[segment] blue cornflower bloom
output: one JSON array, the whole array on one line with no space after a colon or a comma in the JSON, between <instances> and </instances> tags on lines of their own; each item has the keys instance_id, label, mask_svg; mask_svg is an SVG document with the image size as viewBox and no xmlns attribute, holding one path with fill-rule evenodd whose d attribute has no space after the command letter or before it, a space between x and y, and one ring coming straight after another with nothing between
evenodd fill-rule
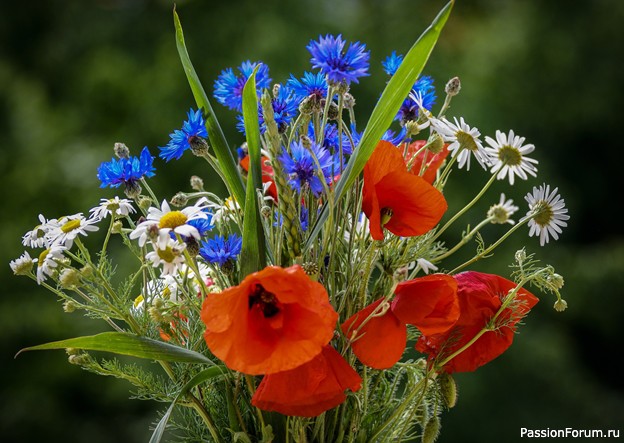
<instances>
[{"instance_id":1,"label":"blue cornflower bloom","mask_svg":"<svg viewBox=\"0 0 624 443\"><path fill-rule=\"evenodd\" d=\"M312 56L311 59L312 67L320 69L327 77L328 81L334 83L346 82L348 85L352 82L358 83L358 78L369 75L368 71L370 52L365 50L366 46L359 42L351 43L344 53L343 50L346 42L342 40L342 35L334 36L328 35L319 37L319 41L311 41L307 47Z\"/></svg>"},{"instance_id":2,"label":"blue cornflower bloom","mask_svg":"<svg viewBox=\"0 0 624 443\"><path fill-rule=\"evenodd\" d=\"M286 86L292 90L296 100L299 103L307 97L312 96L319 101L327 96L328 85L326 77L322 71L315 74L310 72L304 72L303 77L298 79L291 75L286 84Z\"/></svg>"},{"instance_id":3,"label":"blue cornflower bloom","mask_svg":"<svg viewBox=\"0 0 624 443\"><path fill-rule=\"evenodd\" d=\"M340 148L338 132L338 126L332 123L328 123L325 127L325 131L322 146L332 153L339 153ZM353 147L352 147L348 136L343 131L342 138L342 147L343 155L350 156L352 153ZM314 128L314 124L310 122L308 131L308 135L312 140L316 140Z\"/></svg>"},{"instance_id":4,"label":"blue cornflower bloom","mask_svg":"<svg viewBox=\"0 0 624 443\"><path fill-rule=\"evenodd\" d=\"M104 162L98 167L97 176L101 183L100 188L108 187L115 188L123 184L128 188L136 187L138 181L144 177L151 177L155 175L153 164L154 157L152 157L147 147L144 147L139 157L120 158L118 159L113 158L110 162Z\"/></svg>"},{"instance_id":5,"label":"blue cornflower bloom","mask_svg":"<svg viewBox=\"0 0 624 443\"><path fill-rule=\"evenodd\" d=\"M387 74L391 76L395 73L402 62L404 57L400 54L397 54L396 51L393 51L390 56L387 57L382 63L384 70Z\"/></svg>"},{"instance_id":6,"label":"blue cornflower bloom","mask_svg":"<svg viewBox=\"0 0 624 443\"><path fill-rule=\"evenodd\" d=\"M432 77L428 76L422 76L417 81L411 90L422 97L422 104L424 108L430 111L435 103L436 98L435 89ZM395 119L405 122L411 120L417 120L419 107L415 101L408 97L402 104Z\"/></svg>"},{"instance_id":7,"label":"blue cornflower bloom","mask_svg":"<svg viewBox=\"0 0 624 443\"><path fill-rule=\"evenodd\" d=\"M196 228L198 232L200 237L203 237L207 232L211 231L214 226L212 222L212 214L206 210L201 211L206 214L206 218L197 218L187 221L187 224L192 226Z\"/></svg>"},{"instance_id":8,"label":"blue cornflower bloom","mask_svg":"<svg viewBox=\"0 0 624 443\"><path fill-rule=\"evenodd\" d=\"M199 143L204 143L198 138L204 138L208 136L203 116L201 110L194 111L191 107L187 114L188 119L184 122L181 130L176 130L170 134L170 142L164 147L160 147L160 152L159 156L167 161L180 158L186 150Z\"/></svg>"},{"instance_id":9,"label":"blue cornflower bloom","mask_svg":"<svg viewBox=\"0 0 624 443\"><path fill-rule=\"evenodd\" d=\"M226 238L223 236L218 235L214 238L202 242L199 253L207 262L223 266L226 262L235 260L240 253L242 248L242 238L236 234L232 234Z\"/></svg>"},{"instance_id":10,"label":"blue cornflower bloom","mask_svg":"<svg viewBox=\"0 0 624 443\"><path fill-rule=\"evenodd\" d=\"M285 148L282 153L278 158L284 167L285 172L291 177L288 182L292 188L299 192L302 190L302 186L307 185L311 189L315 196L319 196L323 191L324 187L323 184L317 175L317 164L314 159L315 156L321 168L321 172L327 183L331 180L334 161L333 156L324 148L319 146L314 142L311 143L310 150L306 149L301 142L293 142L291 145L291 151L290 155Z\"/></svg>"},{"instance_id":11,"label":"blue cornflower bloom","mask_svg":"<svg viewBox=\"0 0 624 443\"><path fill-rule=\"evenodd\" d=\"M389 142L396 146L403 142L409 142L409 139L406 139L406 132L405 128L401 128L398 134L395 134L395 132L389 129L383 135L381 139Z\"/></svg>"},{"instance_id":12,"label":"blue cornflower bloom","mask_svg":"<svg viewBox=\"0 0 624 443\"><path fill-rule=\"evenodd\" d=\"M274 119L280 133L284 133L292 120L297 113L299 104L294 97L290 88L283 86L281 86L277 95L271 101L274 113ZM260 129L260 131L263 135L267 129L264 120L264 116L261 105L259 107L258 114ZM243 115L239 114L237 117L237 129L244 134L245 132Z\"/></svg>"},{"instance_id":13,"label":"blue cornflower bloom","mask_svg":"<svg viewBox=\"0 0 624 443\"><path fill-rule=\"evenodd\" d=\"M256 75L256 85L258 90L269 87L271 82L267 65L260 62L250 62L249 60L244 62L237 68L240 74L236 75L231 67L223 70L214 84L214 96L219 103L235 111L242 112L242 95L244 86L257 64L261 65Z\"/></svg>"}]
</instances>

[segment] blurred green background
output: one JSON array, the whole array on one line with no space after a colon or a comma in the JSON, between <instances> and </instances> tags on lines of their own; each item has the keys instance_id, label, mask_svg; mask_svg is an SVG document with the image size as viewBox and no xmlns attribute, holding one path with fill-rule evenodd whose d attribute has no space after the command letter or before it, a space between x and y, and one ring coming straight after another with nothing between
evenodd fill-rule
<instances>
[{"instance_id":1,"label":"blurred green background","mask_svg":"<svg viewBox=\"0 0 624 443\"><path fill-rule=\"evenodd\" d=\"M477 263L472 269L506 275L515 250L524 245L566 277L564 293L570 308L561 315L552 310L554 299L547 297L532 311L510 351L474 373L459 374L459 406L443 415L441 442L519 442L520 428L624 429L624 384L618 359L623 347L620 324L624 310L624 239L618 214L622 190L620 124L623 95L624 1L459 0L424 73L434 76L439 92L452 75L462 78L463 90L453 103L451 115L463 116L484 134L513 129L537 147L534 155L539 161L540 178L518 183L513 189L499 181L480 208L461 220L474 225L503 191L525 211L523 194L544 181L560 188L572 218L560 241L543 248L524 231L500 248L492 259ZM31 353L12 359L21 347L107 329L77 314L64 314L55 297L26 279L13 276L7 263L22 254L21 235L36 224L39 212L51 217L88 210L102 198L115 196L112 190L99 190L95 172L100 162L111 160L113 142L124 141L136 153L146 144L154 153L168 141L168 133L179 127L193 101L175 50L171 2L142 0L51 1L2 3L0 7L0 185L2 191L0 273L4 290L0 300L1 351L0 438L3 442L59 441L78 442L147 442L160 404L128 400L128 385L122 381L95 376L68 364L64 352ZM208 91L221 70L248 59L265 61L276 83L310 69L306 44L320 34L341 33L348 40L365 42L371 51L371 75L353 87L361 129L387 79L379 63L393 50L404 53L445 3L435 0L326 0L276 1L231 0L226 2L179 1L178 7L191 57ZM154 187L166 198L187 187L188 176L196 173L223 191L214 174L189 154L166 167L158 160ZM446 191L452 210L470 198L487 179L484 172L455 172ZM233 148L243 140L234 129L234 113L213 104ZM494 226L485 232L486 241L495 239L504 229ZM464 225L446 237L457 240Z\"/></svg>"}]
</instances>

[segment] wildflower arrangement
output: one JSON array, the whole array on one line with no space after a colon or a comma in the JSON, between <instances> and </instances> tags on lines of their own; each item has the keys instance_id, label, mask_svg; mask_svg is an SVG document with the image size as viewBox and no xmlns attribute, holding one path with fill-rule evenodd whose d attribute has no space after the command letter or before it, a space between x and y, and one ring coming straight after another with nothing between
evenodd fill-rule
<instances>
[{"instance_id":1,"label":"wildflower arrangement","mask_svg":"<svg viewBox=\"0 0 624 443\"><path fill-rule=\"evenodd\" d=\"M189 190L164 199L153 194L149 182L156 174L154 150L144 147L136 157L123 143L115 144L115 157L96 168L101 187L124 191L125 197L105 198L85 216L81 213L50 219L40 214L38 225L23 236L24 246L42 251L33 260L28 251L10 264L15 274L27 276L62 299L65 312L79 311L110 324L111 332L33 346L24 350L66 349L71 363L98 374L121 378L133 384L135 397L169 403L153 430L152 442L160 441L166 429L186 441L245 442L410 441L419 436L426 443L435 441L440 428L440 413L456 404L457 392L452 373L473 371L504 353L511 345L520 322L539 300L528 288L554 294L558 312L567 307L560 295L563 278L522 249L514 255L510 276L481 273L472 266L492 254L503 241L526 225L542 246L559 236L569 217L557 189L543 183L526 195L526 215L511 219L520 208L503 194L484 214L483 220L456 239L445 236L449 227L474 208L491 186L508 180L510 186L538 174L533 145L510 130L482 138L479 130L447 114L452 99L461 91L458 77L445 84L443 104L434 112L439 93L432 78L420 74L453 6L450 2L405 56L393 52L382 64L390 79L365 127L357 125L350 86L369 74L369 52L364 44L346 42L342 36L325 35L308 43L312 70L273 86L266 63L245 61L238 69L225 69L214 83L214 99L237 113L242 143L235 157L220 128L210 102L190 62L178 17L174 12L178 50L197 103L157 156L169 163L191 153L206 160L227 186L229 195L224 199L204 189L202 178L191 177ZM482 189L462 208L449 208L443 192L453 170L469 168L487 178ZM450 268L447 259L475 238L478 250L470 260ZM119 267L108 245L118 241L129 249L134 266ZM126 364L90 351L105 351L155 361L156 366ZM493 223L508 227L498 240L488 245L479 233ZM93 250L94 232L105 231L102 245Z\"/></svg>"}]
</instances>

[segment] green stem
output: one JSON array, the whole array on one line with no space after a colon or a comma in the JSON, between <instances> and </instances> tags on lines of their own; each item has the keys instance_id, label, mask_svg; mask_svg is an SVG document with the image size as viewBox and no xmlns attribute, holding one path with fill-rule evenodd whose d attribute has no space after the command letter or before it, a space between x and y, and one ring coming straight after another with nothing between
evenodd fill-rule
<instances>
[{"instance_id":1,"label":"green stem","mask_svg":"<svg viewBox=\"0 0 624 443\"><path fill-rule=\"evenodd\" d=\"M488 217L481 222L473 229L470 232L463 236L462 240L456 244L453 248L442 254L432 259L430 263L437 263L450 256L471 240L472 237L484 226L492 222L493 218L492 217Z\"/></svg>"}]
</instances>

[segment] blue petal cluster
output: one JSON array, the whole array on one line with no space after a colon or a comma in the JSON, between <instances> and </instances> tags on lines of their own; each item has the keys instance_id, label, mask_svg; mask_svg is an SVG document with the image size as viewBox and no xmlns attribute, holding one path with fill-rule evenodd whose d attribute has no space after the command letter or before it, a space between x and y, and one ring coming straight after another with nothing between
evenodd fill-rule
<instances>
[{"instance_id":1,"label":"blue petal cluster","mask_svg":"<svg viewBox=\"0 0 624 443\"><path fill-rule=\"evenodd\" d=\"M309 186L314 195L318 197L324 191L324 186L317 174L317 167L314 158L315 156L321 168L321 175L329 184L334 168L334 159L327 149L319 146L314 142L311 143L310 150L306 149L301 142L292 142L290 155L285 148L278 159L282 164L286 173L290 176L288 183L296 191L301 192L302 187L305 185Z\"/></svg>"},{"instance_id":2,"label":"blue petal cluster","mask_svg":"<svg viewBox=\"0 0 624 443\"><path fill-rule=\"evenodd\" d=\"M428 76L421 76L411 89L422 97L422 103L424 108L430 111L435 103L436 98L435 89L432 77ZM403 103L400 108L396 118L402 122L413 120L417 120L418 116L418 106L415 101L408 97Z\"/></svg>"},{"instance_id":3,"label":"blue petal cluster","mask_svg":"<svg viewBox=\"0 0 624 443\"><path fill-rule=\"evenodd\" d=\"M238 69L239 75L235 74L232 68L228 68L222 71L214 84L214 96L219 103L235 111L242 112L242 97L244 85L257 65L261 64L256 76L256 85L258 90L264 89L269 87L271 82L267 65L260 62L256 62L244 61Z\"/></svg>"},{"instance_id":4,"label":"blue petal cluster","mask_svg":"<svg viewBox=\"0 0 624 443\"><path fill-rule=\"evenodd\" d=\"M155 175L153 164L154 157L150 153L147 147L144 147L139 157L133 157L116 159L114 158L109 162L104 162L98 167L97 176L101 183L100 188L108 187L115 188L123 184L131 186L136 182L144 177L151 177Z\"/></svg>"},{"instance_id":5,"label":"blue petal cluster","mask_svg":"<svg viewBox=\"0 0 624 443\"><path fill-rule=\"evenodd\" d=\"M187 114L187 120L184 122L181 130L176 130L170 134L170 142L164 147L159 147L160 151L159 157L165 159L167 162L173 159L179 159L187 149L191 148L191 144L194 137L200 137L205 138L208 136L203 116L201 110L194 111L191 107Z\"/></svg>"},{"instance_id":6,"label":"blue petal cluster","mask_svg":"<svg viewBox=\"0 0 624 443\"><path fill-rule=\"evenodd\" d=\"M281 86L277 95L277 96L272 99L272 105L274 113L274 119L277 125L279 133L283 133L292 120L297 114L299 102L295 99L291 89L285 86ZM261 106L259 106L258 115L260 130L263 135L266 131L266 125L264 119L264 115ZM245 135L244 120L243 115L239 114L237 117L237 130Z\"/></svg>"},{"instance_id":7,"label":"blue petal cluster","mask_svg":"<svg viewBox=\"0 0 624 443\"><path fill-rule=\"evenodd\" d=\"M212 213L208 212L210 211L206 209L202 211L206 214L206 218L197 218L187 221L187 224L193 226L198 230L200 237L202 237L208 233L213 228L212 219Z\"/></svg>"},{"instance_id":8,"label":"blue petal cluster","mask_svg":"<svg viewBox=\"0 0 624 443\"><path fill-rule=\"evenodd\" d=\"M382 63L384 70L387 74L391 76L395 73L402 62L404 57L400 54L397 54L396 51L393 51L390 56L387 57Z\"/></svg>"},{"instance_id":9,"label":"blue petal cluster","mask_svg":"<svg viewBox=\"0 0 624 443\"><path fill-rule=\"evenodd\" d=\"M326 75L329 82L338 83L345 81L348 85L352 82L358 83L358 78L369 75L368 70L369 65L370 51L366 51L366 46L359 42L351 43L343 53L346 42L342 40L342 35L334 36L328 35L324 37L320 36L318 41L311 41L307 47L312 56L311 59L312 67L316 69L320 69L322 73Z\"/></svg>"},{"instance_id":10,"label":"blue petal cluster","mask_svg":"<svg viewBox=\"0 0 624 443\"><path fill-rule=\"evenodd\" d=\"M222 265L229 261L234 261L240 253L242 248L242 239L238 234L233 234L225 238L224 236L218 235L214 238L202 242L199 253L207 262Z\"/></svg>"},{"instance_id":11,"label":"blue petal cluster","mask_svg":"<svg viewBox=\"0 0 624 443\"><path fill-rule=\"evenodd\" d=\"M338 154L340 150L340 147L337 124L329 123L325 127L325 132L322 145L325 148L333 154ZM350 156L353 150L349 138L346 133L343 132L342 137L342 149L343 155ZM314 125L312 122L309 124L308 135L312 140L318 140L315 135Z\"/></svg>"},{"instance_id":12,"label":"blue petal cluster","mask_svg":"<svg viewBox=\"0 0 624 443\"><path fill-rule=\"evenodd\" d=\"M296 100L299 103L309 96L314 96L319 100L326 97L328 87L326 77L322 71L315 74L310 72L304 72L303 77L298 79L291 75L286 84L286 86L292 90Z\"/></svg>"}]
</instances>

